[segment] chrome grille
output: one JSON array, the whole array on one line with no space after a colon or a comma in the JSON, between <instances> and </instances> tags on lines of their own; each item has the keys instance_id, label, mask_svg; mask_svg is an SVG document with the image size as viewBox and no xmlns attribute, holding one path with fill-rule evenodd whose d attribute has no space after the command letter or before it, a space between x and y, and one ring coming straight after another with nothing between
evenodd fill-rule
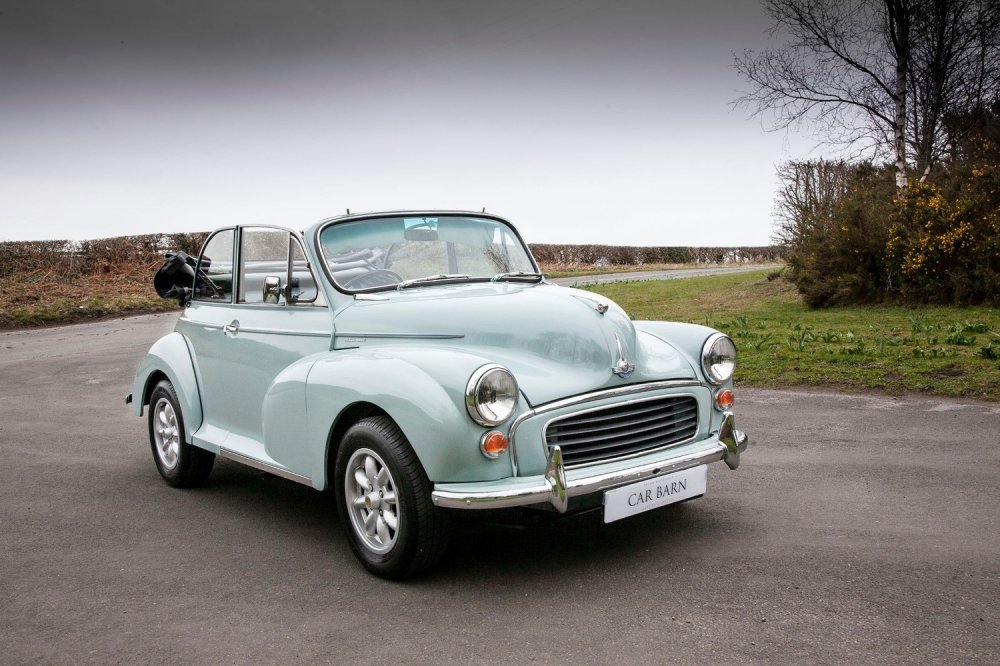
<instances>
[{"instance_id":1,"label":"chrome grille","mask_svg":"<svg viewBox=\"0 0 1000 666\"><path fill-rule=\"evenodd\" d=\"M560 445L566 465L579 465L634 455L679 443L692 438L698 431L698 404L694 396L666 396L589 410L553 420L546 425L545 438L549 452L556 445Z\"/></svg>"}]
</instances>

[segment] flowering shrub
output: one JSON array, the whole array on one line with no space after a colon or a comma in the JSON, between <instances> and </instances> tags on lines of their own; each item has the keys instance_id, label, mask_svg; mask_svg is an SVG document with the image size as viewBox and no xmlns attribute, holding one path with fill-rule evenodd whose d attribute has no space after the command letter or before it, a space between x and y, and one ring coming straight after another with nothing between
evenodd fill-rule
<instances>
[{"instance_id":1,"label":"flowering shrub","mask_svg":"<svg viewBox=\"0 0 1000 666\"><path fill-rule=\"evenodd\" d=\"M811 308L899 299L910 302L967 304L1000 303L1000 163L981 160L976 164L955 165L939 174L935 183L915 182L903 193L895 190L892 168L861 164L839 166L833 188L806 190L790 188L786 173L798 177L820 173L823 163L801 163L795 171L778 172L785 181L783 217L776 235L788 250L788 276Z\"/></svg>"},{"instance_id":2,"label":"flowering shrub","mask_svg":"<svg viewBox=\"0 0 1000 666\"><path fill-rule=\"evenodd\" d=\"M988 164L973 167L939 185L916 184L894 201L895 209L889 227L886 248L886 267L889 283L906 300L947 303L1000 303L1000 165Z\"/></svg>"}]
</instances>

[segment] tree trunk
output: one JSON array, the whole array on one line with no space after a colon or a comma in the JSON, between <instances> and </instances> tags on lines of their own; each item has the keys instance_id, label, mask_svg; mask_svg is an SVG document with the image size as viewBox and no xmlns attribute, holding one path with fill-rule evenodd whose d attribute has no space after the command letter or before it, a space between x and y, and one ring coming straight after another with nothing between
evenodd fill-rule
<instances>
[{"instance_id":1,"label":"tree trunk","mask_svg":"<svg viewBox=\"0 0 1000 666\"><path fill-rule=\"evenodd\" d=\"M895 57L895 77L892 97L895 109L893 126L897 189L904 189L908 187L908 180L906 170L906 140L905 136L906 122L907 73L909 63L910 48L909 37L909 0L886 0L888 26Z\"/></svg>"}]
</instances>

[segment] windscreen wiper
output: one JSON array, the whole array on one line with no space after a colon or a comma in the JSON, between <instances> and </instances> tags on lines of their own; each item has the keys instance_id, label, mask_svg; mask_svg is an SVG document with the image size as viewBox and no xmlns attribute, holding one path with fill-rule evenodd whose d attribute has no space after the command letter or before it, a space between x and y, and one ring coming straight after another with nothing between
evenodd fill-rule
<instances>
[{"instance_id":1,"label":"windscreen wiper","mask_svg":"<svg viewBox=\"0 0 1000 666\"><path fill-rule=\"evenodd\" d=\"M491 278L491 282L512 281L541 282L544 278L543 273L531 272L518 271L514 272L508 272L496 274Z\"/></svg>"},{"instance_id":2,"label":"windscreen wiper","mask_svg":"<svg viewBox=\"0 0 1000 666\"><path fill-rule=\"evenodd\" d=\"M405 280L396 285L396 290L401 290L409 287L427 284L465 281L469 280L470 276L466 274L438 274L424 277Z\"/></svg>"}]
</instances>

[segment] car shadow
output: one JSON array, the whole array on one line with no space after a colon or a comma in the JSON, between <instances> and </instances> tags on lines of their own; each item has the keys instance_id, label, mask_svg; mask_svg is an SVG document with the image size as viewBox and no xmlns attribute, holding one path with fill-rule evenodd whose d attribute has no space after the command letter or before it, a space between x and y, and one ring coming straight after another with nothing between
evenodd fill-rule
<instances>
[{"instance_id":1,"label":"car shadow","mask_svg":"<svg viewBox=\"0 0 1000 666\"><path fill-rule=\"evenodd\" d=\"M600 510L560 517L553 514L510 520L508 515L489 512L453 512L451 543L439 566L406 584L415 586L470 583L503 586L514 576L523 584L560 575L593 575L595 570L626 566L641 568L689 562L711 551L710 544L729 531L730 522L722 508L696 499L605 524ZM354 558L337 514L333 492L316 490L227 460L219 460L206 486L195 491L197 504L213 512L225 512L227 521L246 521L248 529L275 531L270 537L291 539L296 549L306 547L303 560L332 558L330 564L337 572L352 572L361 577L368 576Z\"/></svg>"}]
</instances>

